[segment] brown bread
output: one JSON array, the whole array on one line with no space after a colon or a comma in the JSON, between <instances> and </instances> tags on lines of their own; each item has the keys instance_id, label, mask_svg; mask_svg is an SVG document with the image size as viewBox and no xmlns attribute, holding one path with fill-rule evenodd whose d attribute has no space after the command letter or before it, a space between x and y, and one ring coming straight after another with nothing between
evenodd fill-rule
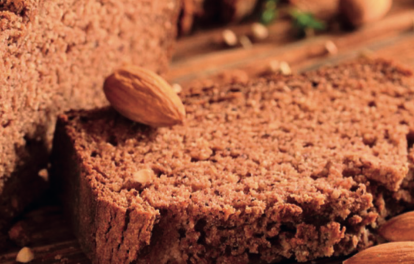
<instances>
[{"instance_id":1,"label":"brown bread","mask_svg":"<svg viewBox=\"0 0 414 264\"><path fill-rule=\"evenodd\" d=\"M147 67L159 73L165 73L171 55L176 33L176 23L180 5L178 0L111 0L107 1L89 0L85 1L65 0L8 0L0 2L0 103L0 230L40 192L45 184L42 178L38 176L39 171L47 168L47 158L55 123L56 114L66 109L91 108L107 104L102 89L104 78L123 63L131 63Z\"/></svg>"},{"instance_id":2,"label":"brown bread","mask_svg":"<svg viewBox=\"0 0 414 264\"><path fill-rule=\"evenodd\" d=\"M411 71L386 60L360 60L299 75L280 75L252 81L246 84L212 85L203 88L183 89L180 95L187 112L185 125L155 129L126 120L110 108L87 111L72 111L60 116L54 142L53 173L58 192L64 200L81 244L94 263L246 263L259 260L271 262L293 257L301 262L334 255L345 255L371 246L377 242L376 228L388 217L396 214L413 203L413 195L414 89L414 77Z\"/></svg>"}]
</instances>

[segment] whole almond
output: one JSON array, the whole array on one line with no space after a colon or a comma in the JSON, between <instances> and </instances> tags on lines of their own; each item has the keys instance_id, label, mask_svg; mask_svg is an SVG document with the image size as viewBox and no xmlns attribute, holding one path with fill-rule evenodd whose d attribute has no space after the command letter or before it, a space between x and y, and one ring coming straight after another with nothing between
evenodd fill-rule
<instances>
[{"instance_id":1,"label":"whole almond","mask_svg":"<svg viewBox=\"0 0 414 264\"><path fill-rule=\"evenodd\" d=\"M386 15L390 9L392 5L392 0L340 0L340 11L348 21L350 23L354 26L360 26L380 19Z\"/></svg>"},{"instance_id":2,"label":"whole almond","mask_svg":"<svg viewBox=\"0 0 414 264\"><path fill-rule=\"evenodd\" d=\"M260 23L256 23L258 22L252 24L251 29L253 36L254 39L259 40L263 40L269 37L269 31L267 27Z\"/></svg>"},{"instance_id":3,"label":"whole almond","mask_svg":"<svg viewBox=\"0 0 414 264\"><path fill-rule=\"evenodd\" d=\"M234 32L228 29L227 29L222 32L222 37L225 44L229 46L233 46L237 45L238 41L238 38Z\"/></svg>"},{"instance_id":4,"label":"whole almond","mask_svg":"<svg viewBox=\"0 0 414 264\"><path fill-rule=\"evenodd\" d=\"M347 260L342 263L344 264L389 264L393 263L406 264L414 264L414 242L393 242L389 243L383 244L369 248L358 253L352 257Z\"/></svg>"},{"instance_id":5,"label":"whole almond","mask_svg":"<svg viewBox=\"0 0 414 264\"><path fill-rule=\"evenodd\" d=\"M26 263L30 262L34 259L34 255L33 251L29 248L27 247L23 247L18 253L16 257L16 262L22 263Z\"/></svg>"},{"instance_id":6,"label":"whole almond","mask_svg":"<svg viewBox=\"0 0 414 264\"><path fill-rule=\"evenodd\" d=\"M378 232L384 238L389 241L414 241L414 212L408 212L395 217L391 219L383 225L380 228Z\"/></svg>"},{"instance_id":7,"label":"whole almond","mask_svg":"<svg viewBox=\"0 0 414 264\"><path fill-rule=\"evenodd\" d=\"M180 98L167 82L161 77L153 72L138 66L124 66L116 71L105 80L104 86L104 90L106 97L113 107L122 115L134 121L155 127L172 126L178 124L182 124L185 117L185 109Z\"/></svg>"}]
</instances>

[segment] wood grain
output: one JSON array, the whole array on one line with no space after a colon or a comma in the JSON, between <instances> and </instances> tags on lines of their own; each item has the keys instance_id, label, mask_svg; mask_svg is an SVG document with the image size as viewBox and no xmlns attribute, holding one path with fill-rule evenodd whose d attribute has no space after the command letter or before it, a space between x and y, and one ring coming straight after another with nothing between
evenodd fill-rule
<instances>
[{"instance_id":1,"label":"wood grain","mask_svg":"<svg viewBox=\"0 0 414 264\"><path fill-rule=\"evenodd\" d=\"M284 42L260 43L255 45L250 49L239 48L228 50L220 50L210 53L202 53L188 58L175 60L167 77L170 82L185 85L195 79L207 77L226 70L236 69L241 69L247 72L252 76L257 76L268 68L271 61L287 61L295 70L302 70L319 61L333 56L328 53L326 46L326 42L331 41L338 47L338 53L335 57L343 60L355 57L355 51L360 52L367 49L377 50L390 44L400 40L401 35L408 36L412 35L414 31L414 4L406 4L408 9L395 8L395 11L384 19L376 23L368 25L355 31L332 34L327 34L312 38L298 41L292 41L287 44ZM179 51L187 48L188 42L183 47L180 41L177 48ZM285 23L280 26L286 27ZM272 31L270 35L274 35Z\"/></svg>"}]
</instances>

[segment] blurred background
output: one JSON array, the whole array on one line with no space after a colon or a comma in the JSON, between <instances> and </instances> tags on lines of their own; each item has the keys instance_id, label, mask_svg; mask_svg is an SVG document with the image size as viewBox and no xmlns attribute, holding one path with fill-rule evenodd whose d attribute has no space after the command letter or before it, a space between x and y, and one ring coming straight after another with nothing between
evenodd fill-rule
<instances>
[{"instance_id":1,"label":"blurred background","mask_svg":"<svg viewBox=\"0 0 414 264\"><path fill-rule=\"evenodd\" d=\"M409 66L414 66L414 8L414 0L302 0L185 0L179 21L179 39L168 78L171 82L186 85L193 80L217 74L226 76L217 76L213 78L231 78L228 74L255 76L282 71L286 74L292 72L298 72L315 68L321 65L332 64L358 56L381 56L395 59ZM234 68L240 70L233 73Z\"/></svg>"}]
</instances>

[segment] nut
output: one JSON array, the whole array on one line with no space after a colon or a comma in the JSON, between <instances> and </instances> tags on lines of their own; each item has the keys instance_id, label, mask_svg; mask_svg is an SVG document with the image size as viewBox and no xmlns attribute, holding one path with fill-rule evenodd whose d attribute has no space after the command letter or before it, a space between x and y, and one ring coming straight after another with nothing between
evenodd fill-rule
<instances>
[{"instance_id":1,"label":"nut","mask_svg":"<svg viewBox=\"0 0 414 264\"><path fill-rule=\"evenodd\" d=\"M142 169L138 171L137 171L132 174L132 177L126 179L123 185L123 188L128 189L132 189L132 188L136 189L140 189L147 186L152 182L155 175L152 169Z\"/></svg>"},{"instance_id":2,"label":"nut","mask_svg":"<svg viewBox=\"0 0 414 264\"><path fill-rule=\"evenodd\" d=\"M143 169L138 171L134 173L133 172L133 177L134 181L135 181L143 185L145 185L151 182L154 175L155 175L153 171L150 169Z\"/></svg>"},{"instance_id":3,"label":"nut","mask_svg":"<svg viewBox=\"0 0 414 264\"><path fill-rule=\"evenodd\" d=\"M180 99L176 93L166 81L158 75L153 72L137 66L124 66L116 71L106 79L104 86L104 90L106 97L113 107L116 110L122 115L134 121L155 127L171 126L178 124L182 124L185 118L185 109Z\"/></svg>"},{"instance_id":4,"label":"nut","mask_svg":"<svg viewBox=\"0 0 414 264\"><path fill-rule=\"evenodd\" d=\"M262 40L267 38L269 36L269 32L267 28L263 24L259 23L253 23L251 28L254 39L258 40Z\"/></svg>"},{"instance_id":5,"label":"nut","mask_svg":"<svg viewBox=\"0 0 414 264\"><path fill-rule=\"evenodd\" d=\"M406 264L410 264L414 263L414 242L394 242L390 243L383 244L369 248L360 252L342 263L345 264L370 264L368 263L377 264L388 264L393 263Z\"/></svg>"},{"instance_id":6,"label":"nut","mask_svg":"<svg viewBox=\"0 0 414 264\"><path fill-rule=\"evenodd\" d=\"M229 46L234 46L238 43L238 39L235 33L232 31L228 29L227 29L222 32L223 42Z\"/></svg>"},{"instance_id":7,"label":"nut","mask_svg":"<svg viewBox=\"0 0 414 264\"><path fill-rule=\"evenodd\" d=\"M38 172L38 176L40 177L47 182L49 180L48 171L45 167L44 169L42 169Z\"/></svg>"},{"instance_id":8,"label":"nut","mask_svg":"<svg viewBox=\"0 0 414 264\"><path fill-rule=\"evenodd\" d=\"M280 72L284 75L288 75L292 74L292 71L288 63L284 61L283 61L281 62L280 63Z\"/></svg>"},{"instance_id":9,"label":"nut","mask_svg":"<svg viewBox=\"0 0 414 264\"><path fill-rule=\"evenodd\" d=\"M392 0L340 0L340 11L350 23L354 26L361 26L368 23L376 21L380 19L386 15L390 9L392 5Z\"/></svg>"},{"instance_id":10,"label":"nut","mask_svg":"<svg viewBox=\"0 0 414 264\"><path fill-rule=\"evenodd\" d=\"M253 47L252 43L249 38L245 35L241 36L239 40L242 47L246 49L249 49Z\"/></svg>"},{"instance_id":11,"label":"nut","mask_svg":"<svg viewBox=\"0 0 414 264\"><path fill-rule=\"evenodd\" d=\"M176 83L172 85L172 90L173 88L174 92L178 94L181 93L182 89L181 85Z\"/></svg>"},{"instance_id":12,"label":"nut","mask_svg":"<svg viewBox=\"0 0 414 264\"><path fill-rule=\"evenodd\" d=\"M338 49L334 42L332 41L327 41L325 44L325 48L328 52L329 54L334 55L338 53Z\"/></svg>"},{"instance_id":13,"label":"nut","mask_svg":"<svg viewBox=\"0 0 414 264\"><path fill-rule=\"evenodd\" d=\"M31 249L27 247L23 247L18 253L16 257L16 262L25 263L27 263L33 260L34 259L34 255Z\"/></svg>"},{"instance_id":14,"label":"nut","mask_svg":"<svg viewBox=\"0 0 414 264\"><path fill-rule=\"evenodd\" d=\"M379 231L378 231L380 235L384 238L389 241L396 241L394 242L403 241L414 241L414 212L408 212L395 217L390 220L380 227Z\"/></svg>"}]
</instances>

